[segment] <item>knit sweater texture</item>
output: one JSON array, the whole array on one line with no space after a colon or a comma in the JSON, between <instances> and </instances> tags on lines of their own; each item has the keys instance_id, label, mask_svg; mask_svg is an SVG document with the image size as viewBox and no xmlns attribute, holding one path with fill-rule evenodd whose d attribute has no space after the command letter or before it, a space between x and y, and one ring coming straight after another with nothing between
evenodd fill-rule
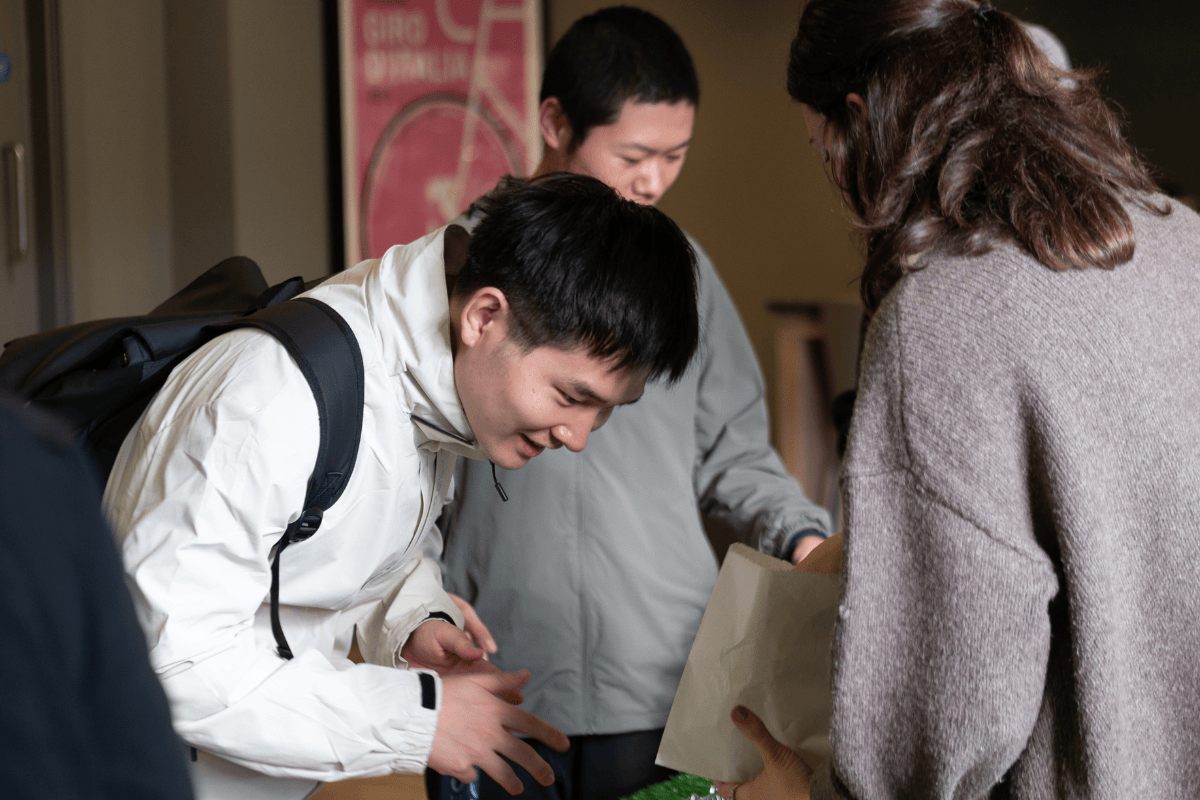
<instances>
[{"instance_id":1,"label":"knit sweater texture","mask_svg":"<svg viewBox=\"0 0 1200 800\"><path fill-rule=\"evenodd\" d=\"M1133 260L1112 270L1053 271L1016 246L1003 245L980 257L931 257L893 289L872 319L842 485L847 520L843 587L833 651L833 762L814 775L813 798L1200 798L1200 313L1200 217L1176 203L1165 218L1130 204L1137 245Z\"/></svg>"}]
</instances>

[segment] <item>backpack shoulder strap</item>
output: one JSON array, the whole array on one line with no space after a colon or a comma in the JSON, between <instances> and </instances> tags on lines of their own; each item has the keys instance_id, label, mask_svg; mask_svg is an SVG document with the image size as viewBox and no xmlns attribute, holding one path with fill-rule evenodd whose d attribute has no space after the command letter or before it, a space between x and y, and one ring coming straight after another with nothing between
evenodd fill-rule
<instances>
[{"instance_id":1,"label":"backpack shoulder strap","mask_svg":"<svg viewBox=\"0 0 1200 800\"><path fill-rule=\"evenodd\" d=\"M271 605L271 622L279 653L285 660L292 657L278 617L279 555L288 545L311 537L319 528L324 514L342 494L353 470L360 442L365 400L363 359L356 337L341 315L325 303L311 298L297 298L293 301L278 303L231 323L229 327L253 327L273 335L286 348L308 381L318 408L320 423L320 441L316 462L308 484L303 510L299 518L288 526L275 548L272 564Z\"/></svg>"}]
</instances>

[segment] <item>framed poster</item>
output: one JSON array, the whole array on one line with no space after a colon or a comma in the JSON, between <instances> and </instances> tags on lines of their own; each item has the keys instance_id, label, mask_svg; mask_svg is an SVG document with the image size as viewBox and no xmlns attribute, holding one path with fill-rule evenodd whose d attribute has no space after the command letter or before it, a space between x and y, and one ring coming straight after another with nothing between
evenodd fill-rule
<instances>
[{"instance_id":1,"label":"framed poster","mask_svg":"<svg viewBox=\"0 0 1200 800\"><path fill-rule=\"evenodd\" d=\"M450 221L506 174L531 175L541 154L537 121L542 13L541 0L340 0L344 225L347 267L365 258L379 257L390 246L415 240Z\"/></svg>"}]
</instances>

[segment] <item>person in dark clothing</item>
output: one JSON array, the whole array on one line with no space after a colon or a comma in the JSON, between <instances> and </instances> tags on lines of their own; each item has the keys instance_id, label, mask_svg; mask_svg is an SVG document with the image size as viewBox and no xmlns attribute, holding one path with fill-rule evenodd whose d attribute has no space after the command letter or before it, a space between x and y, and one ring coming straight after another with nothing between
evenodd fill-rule
<instances>
[{"instance_id":1,"label":"person in dark clothing","mask_svg":"<svg viewBox=\"0 0 1200 800\"><path fill-rule=\"evenodd\" d=\"M0 506L0 709L0 792L4 797L49 800L192 800L183 746L172 729L165 695L149 666L146 645L125 586L116 547L100 513L100 487L88 458L49 417L0 397L0 483L6 500Z\"/></svg>"}]
</instances>

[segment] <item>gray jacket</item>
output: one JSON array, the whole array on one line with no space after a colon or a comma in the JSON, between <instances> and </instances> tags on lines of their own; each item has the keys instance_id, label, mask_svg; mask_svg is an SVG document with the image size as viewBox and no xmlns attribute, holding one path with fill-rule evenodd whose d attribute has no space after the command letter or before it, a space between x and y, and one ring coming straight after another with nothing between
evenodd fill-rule
<instances>
[{"instance_id":1,"label":"gray jacket","mask_svg":"<svg viewBox=\"0 0 1200 800\"><path fill-rule=\"evenodd\" d=\"M788 535L805 529L830 530L827 511L809 502L769 445L763 381L752 348L731 300L706 255L696 246L700 271L701 350L685 377L671 388L652 383L637 404L616 410L607 424L591 436L583 453L547 450L518 472L497 471L510 501L501 503L486 462L460 464L454 497L443 516L445 587L471 601L498 641L499 651L492 660L504 669L531 669L524 707L571 735L645 730L663 726L697 628L715 581L717 564L700 522L697 505L732 526L746 542L778 555Z\"/></svg>"},{"instance_id":2,"label":"gray jacket","mask_svg":"<svg viewBox=\"0 0 1200 800\"><path fill-rule=\"evenodd\" d=\"M1011 244L977 258L929 258L923 270L905 276L876 313L869 331L843 482L846 519L844 579L833 651L833 768L817 771L812 798L831 798L1200 798L1200 416L1200 218L1179 204L1165 219L1132 207L1137 244L1133 260L1112 270L1051 271Z\"/></svg>"}]
</instances>

